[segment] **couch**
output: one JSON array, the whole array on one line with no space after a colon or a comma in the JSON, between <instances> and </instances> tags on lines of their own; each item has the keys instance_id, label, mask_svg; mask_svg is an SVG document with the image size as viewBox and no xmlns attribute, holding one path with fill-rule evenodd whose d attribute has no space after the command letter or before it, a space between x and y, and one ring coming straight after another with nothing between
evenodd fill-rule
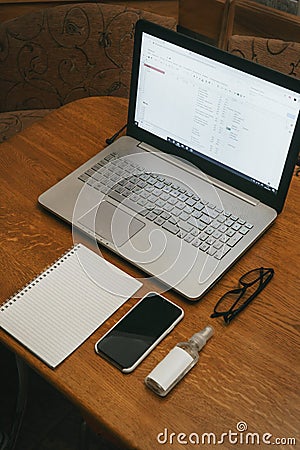
<instances>
[{"instance_id":1,"label":"couch","mask_svg":"<svg viewBox=\"0 0 300 450\"><path fill-rule=\"evenodd\" d=\"M155 22L166 27L176 29L176 19L124 6L96 3L75 3L45 9L27 14L0 24L0 142L5 141L35 121L43 117L52 110L77 99L89 96L108 95L123 97L128 97L130 80L134 32L136 21L141 18Z\"/></svg>"}]
</instances>

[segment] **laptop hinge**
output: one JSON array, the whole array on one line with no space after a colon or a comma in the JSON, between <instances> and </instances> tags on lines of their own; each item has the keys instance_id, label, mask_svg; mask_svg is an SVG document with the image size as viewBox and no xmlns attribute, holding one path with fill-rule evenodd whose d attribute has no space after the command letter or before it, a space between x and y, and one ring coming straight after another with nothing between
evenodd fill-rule
<instances>
[{"instance_id":1,"label":"laptop hinge","mask_svg":"<svg viewBox=\"0 0 300 450\"><path fill-rule=\"evenodd\" d=\"M256 206L261 202L253 197L252 197L229 185L218 180L213 177L207 175L189 161L185 160L178 156L164 153L147 144L143 142L141 142L137 145L144 150L152 153L156 156L166 161L170 162L183 170L183 164L185 170L197 177L205 181L210 183L214 186L254 206Z\"/></svg>"}]
</instances>

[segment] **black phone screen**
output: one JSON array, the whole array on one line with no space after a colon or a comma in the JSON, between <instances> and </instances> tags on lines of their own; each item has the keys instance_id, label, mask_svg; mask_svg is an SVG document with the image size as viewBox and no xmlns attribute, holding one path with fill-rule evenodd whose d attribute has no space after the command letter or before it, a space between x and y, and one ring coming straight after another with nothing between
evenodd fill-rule
<instances>
[{"instance_id":1,"label":"black phone screen","mask_svg":"<svg viewBox=\"0 0 300 450\"><path fill-rule=\"evenodd\" d=\"M128 371L132 370L142 357L149 353L153 346L161 340L167 333L183 316L183 310L179 307L165 298L157 294L151 293L146 296L133 307L104 337L100 339L96 345L96 351L104 357L109 360L122 370Z\"/></svg>"}]
</instances>

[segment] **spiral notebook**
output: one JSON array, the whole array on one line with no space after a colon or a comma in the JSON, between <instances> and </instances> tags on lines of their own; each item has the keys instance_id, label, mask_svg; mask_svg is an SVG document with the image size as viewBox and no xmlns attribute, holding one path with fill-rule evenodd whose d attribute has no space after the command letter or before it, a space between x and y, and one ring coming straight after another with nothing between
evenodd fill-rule
<instances>
[{"instance_id":1,"label":"spiral notebook","mask_svg":"<svg viewBox=\"0 0 300 450\"><path fill-rule=\"evenodd\" d=\"M23 288L0 307L0 326L53 369L57 366L79 346L106 320L127 300L142 286L141 282L135 279L105 260L82 244L77 244L69 251Z\"/></svg>"}]
</instances>

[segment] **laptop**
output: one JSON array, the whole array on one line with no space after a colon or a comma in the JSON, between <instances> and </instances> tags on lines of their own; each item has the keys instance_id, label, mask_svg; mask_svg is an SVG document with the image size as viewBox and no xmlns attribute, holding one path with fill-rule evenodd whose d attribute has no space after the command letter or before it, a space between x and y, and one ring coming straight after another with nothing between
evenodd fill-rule
<instances>
[{"instance_id":1,"label":"laptop","mask_svg":"<svg viewBox=\"0 0 300 450\"><path fill-rule=\"evenodd\" d=\"M300 98L300 82L294 79L152 23L140 20L136 26L128 116L127 135L118 139L39 197L39 203L44 207L139 268L148 275L160 280L167 289L172 288L191 301L199 300L273 223L283 207L299 150L300 136L299 114Z\"/></svg>"}]
</instances>

